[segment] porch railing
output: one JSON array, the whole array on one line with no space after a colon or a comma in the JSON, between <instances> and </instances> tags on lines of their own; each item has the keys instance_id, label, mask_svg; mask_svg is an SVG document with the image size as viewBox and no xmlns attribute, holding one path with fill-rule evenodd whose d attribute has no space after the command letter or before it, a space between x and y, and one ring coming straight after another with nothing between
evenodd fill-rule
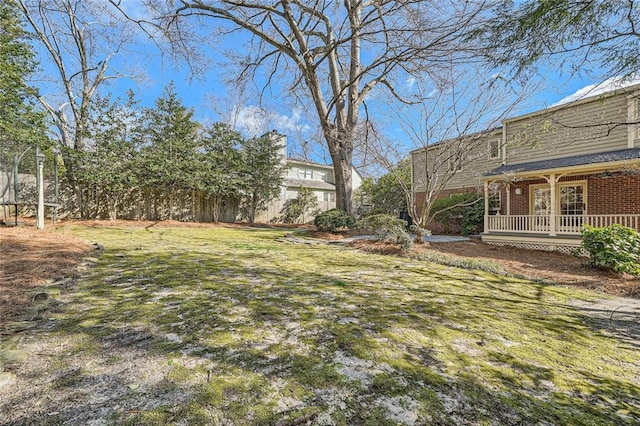
<instances>
[{"instance_id":1,"label":"porch railing","mask_svg":"<svg viewBox=\"0 0 640 426\"><path fill-rule=\"evenodd\" d=\"M487 227L486 232L547 233L551 233L551 220L555 220L555 232L558 234L580 234L583 227L586 224L597 227L602 227L614 224L618 224L632 228L640 232L640 215L626 215L612 214L610 215L557 215L554 217L547 215L491 215L487 217Z\"/></svg>"}]
</instances>

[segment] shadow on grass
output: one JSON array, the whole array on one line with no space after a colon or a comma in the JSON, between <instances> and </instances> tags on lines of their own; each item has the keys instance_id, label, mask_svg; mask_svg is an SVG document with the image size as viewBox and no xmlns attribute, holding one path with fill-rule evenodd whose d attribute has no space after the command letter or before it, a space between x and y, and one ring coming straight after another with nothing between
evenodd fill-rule
<instances>
[{"instance_id":1,"label":"shadow on grass","mask_svg":"<svg viewBox=\"0 0 640 426\"><path fill-rule=\"evenodd\" d=\"M328 413L337 424L397 424L383 403L399 397L419 424L614 424L634 424L640 420L638 384L615 376L625 366L607 366L601 375L592 364L600 356L613 357L616 352L589 355L590 345L598 349L619 344L587 324L583 317L563 303L558 289L548 293L542 284L515 285L509 279L444 268L405 267L403 261L360 255L354 258L338 249L293 247L281 252L263 233L251 234L251 240L237 238L211 250L166 248L169 253L129 251L105 254L94 273L73 290L63 312L53 324L54 334L82 336L89 340L86 351L104 362L118 365L118 355L139 361L154 358L165 360L163 373L135 391L125 374L144 375L130 367L101 376L73 368L49 382L61 395L19 418L16 423L83 422L99 417L132 424L162 424L180 421L198 425L225 421L235 424L295 424ZM98 383L108 401L77 400L78 396L98 393ZM165 243L180 239L164 229L153 239ZM191 236L190 243L211 242L211 236ZM0 403L0 409L21 403L16 400ZM26 400L39 400L38 388Z\"/></svg>"}]
</instances>

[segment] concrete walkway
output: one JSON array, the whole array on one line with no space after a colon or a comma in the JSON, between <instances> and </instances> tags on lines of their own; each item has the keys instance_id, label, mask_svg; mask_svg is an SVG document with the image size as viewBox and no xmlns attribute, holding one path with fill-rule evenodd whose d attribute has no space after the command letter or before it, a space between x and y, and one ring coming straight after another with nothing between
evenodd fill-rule
<instances>
[{"instance_id":1,"label":"concrete walkway","mask_svg":"<svg viewBox=\"0 0 640 426\"><path fill-rule=\"evenodd\" d=\"M471 239L468 237L460 236L438 235L432 235L428 236L424 236L423 239L426 242L444 243L451 242L455 242L468 241ZM348 244L355 241L370 240L375 240L378 238L373 235L361 235L338 240L334 240L327 242L330 244ZM415 235L412 234L412 238L415 239Z\"/></svg>"},{"instance_id":2,"label":"concrete walkway","mask_svg":"<svg viewBox=\"0 0 640 426\"><path fill-rule=\"evenodd\" d=\"M439 235L431 235L423 237L424 242L446 243L449 242L456 242L469 241L470 239L469 237L461 236Z\"/></svg>"}]
</instances>

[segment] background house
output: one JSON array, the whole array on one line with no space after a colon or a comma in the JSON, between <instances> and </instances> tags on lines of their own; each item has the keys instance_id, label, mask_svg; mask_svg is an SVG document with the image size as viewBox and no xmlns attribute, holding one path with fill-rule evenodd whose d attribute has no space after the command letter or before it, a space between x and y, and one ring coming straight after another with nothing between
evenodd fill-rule
<instances>
[{"instance_id":1,"label":"background house","mask_svg":"<svg viewBox=\"0 0 640 426\"><path fill-rule=\"evenodd\" d=\"M325 211L336 207L336 193L333 166L309 161L298 160L290 158L287 153L287 137L274 130L266 136L276 139L281 147L281 155L286 165L286 171L280 197L269 204L268 209L257 215L256 221L265 222L274 222L279 220L282 208L287 200L297 198L301 188L311 189L317 197L319 211ZM352 187L354 192L362 185L362 178L355 168L352 168Z\"/></svg>"},{"instance_id":2,"label":"background house","mask_svg":"<svg viewBox=\"0 0 640 426\"><path fill-rule=\"evenodd\" d=\"M640 230L640 127L637 123L640 116L640 85L620 88L524 115L504 120L500 129L498 157L490 158L495 152L490 134L486 142L490 148L485 158L463 160L461 170L441 194L481 189L485 196L485 213L483 241L499 245L511 245L537 249L553 249L568 251L581 244L580 233L583 225L605 226L616 222ZM412 153L415 183L414 202L419 205L425 186L416 178L428 164L423 158L421 149ZM493 191L497 202L495 211L489 209L488 198ZM463 172L465 168L473 170L471 174ZM436 149L443 150L450 141Z\"/></svg>"}]
</instances>

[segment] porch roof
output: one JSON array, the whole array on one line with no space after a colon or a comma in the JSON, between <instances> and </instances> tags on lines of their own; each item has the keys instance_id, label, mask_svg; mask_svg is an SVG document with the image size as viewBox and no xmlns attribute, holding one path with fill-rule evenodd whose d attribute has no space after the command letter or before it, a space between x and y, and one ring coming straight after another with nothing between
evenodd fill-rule
<instances>
[{"instance_id":1,"label":"porch roof","mask_svg":"<svg viewBox=\"0 0 640 426\"><path fill-rule=\"evenodd\" d=\"M503 165L497 168L484 173L484 176L493 176L505 174L517 174L530 172L563 169L588 165L594 165L621 162L640 159L640 148L629 148L629 149L582 155L523 163L508 165Z\"/></svg>"}]
</instances>

